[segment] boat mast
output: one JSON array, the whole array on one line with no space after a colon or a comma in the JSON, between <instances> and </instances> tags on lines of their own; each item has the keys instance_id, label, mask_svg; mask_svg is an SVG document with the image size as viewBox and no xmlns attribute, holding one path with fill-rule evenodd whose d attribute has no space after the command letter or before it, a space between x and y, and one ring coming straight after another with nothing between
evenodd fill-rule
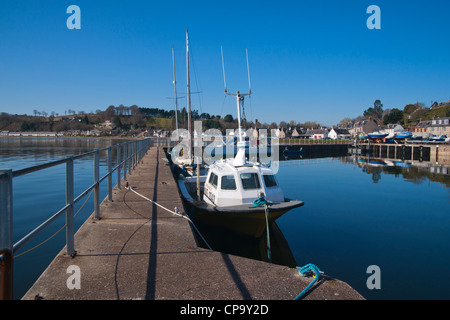
<instances>
[{"instance_id":1,"label":"boat mast","mask_svg":"<svg viewBox=\"0 0 450 320\"><path fill-rule=\"evenodd\" d=\"M174 78L173 82L174 86L174 90L175 108L175 117L176 127L177 137L177 141L179 140L178 131L178 127L177 110L177 99L176 82L175 64L174 46L172 46L173 65L173 72Z\"/></svg>"},{"instance_id":2,"label":"boat mast","mask_svg":"<svg viewBox=\"0 0 450 320\"><path fill-rule=\"evenodd\" d=\"M190 86L190 81L189 60L189 50L188 33L188 29L186 29L186 55L187 75L187 94L188 114L188 130L190 137L189 135L188 144L188 158L192 160L192 145L191 138L192 140L191 129L191 107Z\"/></svg>"},{"instance_id":3,"label":"boat mast","mask_svg":"<svg viewBox=\"0 0 450 320\"><path fill-rule=\"evenodd\" d=\"M236 97L237 106L238 124L239 145L242 145L244 141L243 142L243 137L241 123L241 103L244 104L244 96L250 96L251 94L250 80L250 76L248 60L248 56L247 49L246 50L248 78L249 85L249 89L248 93L244 94L242 94L238 91L235 93L228 92L226 86L225 76L225 72L222 47L221 50L222 56L223 72L223 73L225 89L224 91L226 95L228 95Z\"/></svg>"},{"instance_id":4,"label":"boat mast","mask_svg":"<svg viewBox=\"0 0 450 320\"><path fill-rule=\"evenodd\" d=\"M228 95L236 97L237 108L238 122L238 133L239 139L237 143L237 147L238 151L233 162L235 166L239 166L244 165L246 161L245 154L245 143L242 130L241 123L241 104L244 105L244 96L250 96L251 94L250 79L249 75L250 75L248 63L248 55L246 49L247 63L248 72L249 90L247 94L243 94L238 91L235 93L228 92L226 87L225 76L225 70L223 60L223 52L221 49L222 57L223 71L225 90L224 89L225 95Z\"/></svg>"}]
</instances>

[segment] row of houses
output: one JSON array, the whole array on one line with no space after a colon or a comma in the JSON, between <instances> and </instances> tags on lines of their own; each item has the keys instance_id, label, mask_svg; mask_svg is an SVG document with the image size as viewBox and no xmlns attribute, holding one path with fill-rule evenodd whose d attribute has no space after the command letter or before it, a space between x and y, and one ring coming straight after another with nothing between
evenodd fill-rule
<instances>
[{"instance_id":1,"label":"row of houses","mask_svg":"<svg viewBox=\"0 0 450 320\"><path fill-rule=\"evenodd\" d=\"M373 119L365 120L353 123L347 128L332 128L308 129L288 128L290 129L281 128L277 129L276 133L278 138L283 139L351 139L361 134L368 134L376 131L380 132L397 134L406 131L410 131L416 136L420 136L427 138L431 135L435 135L439 136L444 135L450 137L450 118L436 118L432 120L421 121L416 126L405 128L399 124L391 124L380 126ZM253 136L259 136L256 132Z\"/></svg>"},{"instance_id":2,"label":"row of houses","mask_svg":"<svg viewBox=\"0 0 450 320\"><path fill-rule=\"evenodd\" d=\"M275 132L276 136L280 139L351 139L361 134L365 134L377 131L388 133L399 133L407 130L399 124L389 124L385 126L379 126L374 120L364 120L352 124L347 128L330 128L307 129L301 128L278 128ZM61 132L21 132L1 131L0 136L21 137L51 137L74 136L99 136L104 134L113 135L125 134L118 130L109 129L103 131L98 129L88 130L69 130ZM431 135L445 135L450 137L450 118L438 118L431 120L421 121L415 126L406 129L415 135L427 138ZM137 135L147 137L171 137L171 131L167 129L149 129ZM259 129L252 128L250 134L255 137L260 137Z\"/></svg>"},{"instance_id":3,"label":"row of houses","mask_svg":"<svg viewBox=\"0 0 450 320\"><path fill-rule=\"evenodd\" d=\"M314 129L292 128L278 128L275 133L279 139L341 139L347 139L351 138L351 135L347 129L337 128L333 128L329 129L325 128ZM254 132L253 136L259 136L258 130L254 129L253 128Z\"/></svg>"},{"instance_id":4,"label":"row of houses","mask_svg":"<svg viewBox=\"0 0 450 320\"><path fill-rule=\"evenodd\" d=\"M417 136L427 137L430 135L436 135L438 136L445 135L450 138L450 118L435 118L437 119L420 121L415 127L411 127L410 130Z\"/></svg>"},{"instance_id":5,"label":"row of houses","mask_svg":"<svg viewBox=\"0 0 450 320\"><path fill-rule=\"evenodd\" d=\"M103 132L97 129L91 130L70 130L58 132L25 132L5 131L1 131L0 136L5 137L52 137L75 136L100 136Z\"/></svg>"},{"instance_id":6,"label":"row of houses","mask_svg":"<svg viewBox=\"0 0 450 320\"><path fill-rule=\"evenodd\" d=\"M388 133L399 133L404 131L408 131L412 132L416 136L421 136L427 138L431 135L446 135L450 137L450 118L436 118L432 120L421 120L416 126L412 126L405 128L399 124L389 124L386 126L379 126L375 121L371 120L366 120L351 124L348 130L350 134L354 137L360 134L365 133L365 134L370 133L376 131Z\"/></svg>"}]
</instances>

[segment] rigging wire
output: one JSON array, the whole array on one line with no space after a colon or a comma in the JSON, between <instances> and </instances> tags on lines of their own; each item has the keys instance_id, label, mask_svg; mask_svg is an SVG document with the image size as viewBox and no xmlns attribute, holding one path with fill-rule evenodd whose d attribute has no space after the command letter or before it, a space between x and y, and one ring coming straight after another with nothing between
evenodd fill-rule
<instances>
[{"instance_id":1,"label":"rigging wire","mask_svg":"<svg viewBox=\"0 0 450 320\"><path fill-rule=\"evenodd\" d=\"M190 57L192 62L194 77L194 79L197 92L192 92L190 93L198 94L198 100L200 112L200 114L203 113L202 108L202 101L201 103L202 98L201 94L202 92L198 82L199 82L196 67L193 50L192 47L192 40L190 40L190 45L189 43L190 51Z\"/></svg>"}]
</instances>

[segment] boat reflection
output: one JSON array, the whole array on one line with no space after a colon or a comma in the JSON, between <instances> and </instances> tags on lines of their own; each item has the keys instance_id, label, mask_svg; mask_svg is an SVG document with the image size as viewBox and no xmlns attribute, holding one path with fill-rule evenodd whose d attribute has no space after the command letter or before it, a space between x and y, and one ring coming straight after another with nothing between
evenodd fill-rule
<instances>
[{"instance_id":1,"label":"boat reflection","mask_svg":"<svg viewBox=\"0 0 450 320\"><path fill-rule=\"evenodd\" d=\"M242 219L236 218L230 218L226 226L221 224L223 218L218 219L212 215L207 217L204 216L200 219L196 219L193 207L189 212L190 217L202 235L214 251L217 251L262 261L269 261L269 251L270 249L271 263L293 267L298 266L287 242L276 222L269 223L269 228L270 248L268 248L266 230L258 237L251 236L245 230L246 227L253 229L254 225L244 225ZM202 244L201 237L196 236L200 246L207 248L207 245ZM264 224L262 227L266 229Z\"/></svg>"},{"instance_id":2,"label":"boat reflection","mask_svg":"<svg viewBox=\"0 0 450 320\"><path fill-rule=\"evenodd\" d=\"M375 184L381 179L381 173L392 174L398 176L402 176L405 180L416 183L421 183L428 180L431 181L438 182L447 187L449 187L448 178L450 175L450 167L446 163L444 164L430 161L407 161L385 158L378 158L366 156L354 156L347 158L343 158L342 161L347 162L353 162L359 166L362 170L368 174L372 174L372 178Z\"/></svg>"}]
</instances>

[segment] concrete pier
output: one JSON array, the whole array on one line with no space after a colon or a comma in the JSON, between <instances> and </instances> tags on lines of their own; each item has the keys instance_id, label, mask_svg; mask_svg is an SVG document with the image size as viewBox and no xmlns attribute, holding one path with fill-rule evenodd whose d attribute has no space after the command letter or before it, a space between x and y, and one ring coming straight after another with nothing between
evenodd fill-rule
<instances>
[{"instance_id":1,"label":"concrete pier","mask_svg":"<svg viewBox=\"0 0 450 320\"><path fill-rule=\"evenodd\" d=\"M208 250L198 247L189 222L149 202L124 187L127 182L123 182L121 189L113 188L113 202L105 199L100 206L100 220L89 218L75 234L75 249L77 253L74 257L66 256L64 248L24 296L24 300L42 299L47 300L229 300L292 300L311 282L311 278L300 277L297 269ZM127 178L128 184L141 194L172 210L177 206L183 213L183 206L170 168L163 159L165 155L162 149L153 147ZM322 300L326 299L363 300L362 296L343 281L322 278L311 290L305 299Z\"/></svg>"}]
</instances>

